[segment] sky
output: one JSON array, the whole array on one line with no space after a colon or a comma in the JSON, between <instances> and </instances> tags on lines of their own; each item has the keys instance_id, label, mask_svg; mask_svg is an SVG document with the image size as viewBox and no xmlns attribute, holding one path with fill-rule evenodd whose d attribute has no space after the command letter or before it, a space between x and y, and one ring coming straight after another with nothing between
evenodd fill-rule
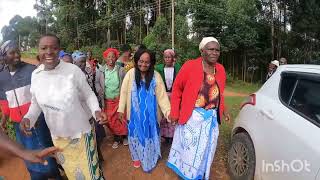
<instances>
[{"instance_id":1,"label":"sky","mask_svg":"<svg viewBox=\"0 0 320 180\"><path fill-rule=\"evenodd\" d=\"M36 16L37 12L36 11L33 7L35 3L35 0L0 0L0 33L3 26L10 24L9 23L10 19L12 18L16 15L20 15L21 17L30 16ZM0 35L0 42L2 38L2 35Z\"/></svg>"}]
</instances>

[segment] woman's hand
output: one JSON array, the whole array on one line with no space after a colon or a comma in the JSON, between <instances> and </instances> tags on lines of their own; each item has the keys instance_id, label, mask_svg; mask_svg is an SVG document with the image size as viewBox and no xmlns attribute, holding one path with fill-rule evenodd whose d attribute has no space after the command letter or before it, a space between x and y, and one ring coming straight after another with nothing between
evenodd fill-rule
<instances>
[{"instance_id":1,"label":"woman's hand","mask_svg":"<svg viewBox=\"0 0 320 180\"><path fill-rule=\"evenodd\" d=\"M25 119L24 117L20 123L20 129L23 133L24 134L27 136L31 136L32 134L30 127L30 119L26 118Z\"/></svg>"},{"instance_id":2,"label":"woman's hand","mask_svg":"<svg viewBox=\"0 0 320 180\"><path fill-rule=\"evenodd\" d=\"M124 118L124 113L120 112L118 112L118 118L121 123L126 123L126 120Z\"/></svg>"},{"instance_id":3,"label":"woman's hand","mask_svg":"<svg viewBox=\"0 0 320 180\"><path fill-rule=\"evenodd\" d=\"M225 120L225 122L229 124L230 124L231 120L231 118L230 113L226 110L225 109L223 113Z\"/></svg>"},{"instance_id":4,"label":"woman's hand","mask_svg":"<svg viewBox=\"0 0 320 180\"><path fill-rule=\"evenodd\" d=\"M105 113L100 111L96 111L95 113L96 119L97 122L98 120L99 124L103 124L101 125L106 124L107 124L108 120L107 121L107 117Z\"/></svg>"},{"instance_id":5,"label":"woman's hand","mask_svg":"<svg viewBox=\"0 0 320 180\"><path fill-rule=\"evenodd\" d=\"M168 119L171 123L173 125L177 124L178 120L178 118L175 118L170 115L169 114Z\"/></svg>"},{"instance_id":6,"label":"woman's hand","mask_svg":"<svg viewBox=\"0 0 320 180\"><path fill-rule=\"evenodd\" d=\"M61 150L56 147L48 147L50 148L45 148L47 149L32 151L34 150L24 150L22 151L20 156L25 160L28 161L35 163L41 163L45 165L49 164L48 163L45 159L46 157L53 156L56 152L61 151Z\"/></svg>"}]
</instances>

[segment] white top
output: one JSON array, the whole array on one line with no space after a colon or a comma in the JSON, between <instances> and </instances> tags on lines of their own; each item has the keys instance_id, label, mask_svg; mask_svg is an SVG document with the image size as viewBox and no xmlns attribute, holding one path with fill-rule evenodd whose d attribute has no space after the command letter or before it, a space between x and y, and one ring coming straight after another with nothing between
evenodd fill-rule
<instances>
[{"instance_id":1,"label":"white top","mask_svg":"<svg viewBox=\"0 0 320 180\"><path fill-rule=\"evenodd\" d=\"M41 65L32 73L31 86L30 90L32 95L31 105L28 112L24 117L30 119L30 126L33 127L42 110L44 114L46 122L53 138L61 137L64 138L80 138L81 134L90 132L91 128L89 121L91 116L95 117L95 111L100 111L100 110L97 98L88 84L84 73L76 66L72 64L61 61L54 70L44 71L44 65ZM88 108L90 113L88 113Z\"/></svg>"},{"instance_id":2,"label":"white top","mask_svg":"<svg viewBox=\"0 0 320 180\"><path fill-rule=\"evenodd\" d=\"M13 75L17 72L15 70L14 72L10 72L11 76L15 76Z\"/></svg>"},{"instance_id":3,"label":"white top","mask_svg":"<svg viewBox=\"0 0 320 180\"><path fill-rule=\"evenodd\" d=\"M173 84L174 72L174 67L165 67L164 70L165 77L165 81L167 88L168 89L170 90Z\"/></svg>"}]
</instances>

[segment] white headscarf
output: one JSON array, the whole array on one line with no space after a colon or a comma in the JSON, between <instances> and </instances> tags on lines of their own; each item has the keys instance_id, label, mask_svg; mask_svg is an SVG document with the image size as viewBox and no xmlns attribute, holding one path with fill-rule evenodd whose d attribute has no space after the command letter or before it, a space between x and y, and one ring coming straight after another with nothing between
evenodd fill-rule
<instances>
[{"instance_id":1,"label":"white headscarf","mask_svg":"<svg viewBox=\"0 0 320 180\"><path fill-rule=\"evenodd\" d=\"M211 42L215 42L219 44L218 40L216 38L212 37L204 37L200 43L199 45L199 49L200 51L204 48L207 43Z\"/></svg>"}]
</instances>

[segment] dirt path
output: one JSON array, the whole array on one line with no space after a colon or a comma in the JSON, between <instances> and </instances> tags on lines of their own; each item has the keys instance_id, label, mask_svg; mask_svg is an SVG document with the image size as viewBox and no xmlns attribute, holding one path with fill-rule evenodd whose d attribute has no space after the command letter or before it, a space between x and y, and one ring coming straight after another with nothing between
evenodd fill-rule
<instances>
[{"instance_id":1,"label":"dirt path","mask_svg":"<svg viewBox=\"0 0 320 180\"><path fill-rule=\"evenodd\" d=\"M178 177L165 165L169 152L170 145L166 144L162 144L162 158L159 162L157 166L150 174L144 173L141 169L137 169L133 168L129 151L128 146L121 146L117 149L111 149L112 140L112 136L108 136L105 141L102 147L103 151L103 155L105 159L103 166L104 174L107 180L120 180L124 179L133 180L147 180L151 179L156 180L178 180ZM23 161L17 158L10 158L8 154L2 152L0 158L0 175L3 176L7 180L25 180L29 179L29 175L24 165ZM221 154L226 150L222 146L218 145L218 147L212 168L211 173L211 179L224 180L229 180L226 170L225 160L221 158Z\"/></svg>"},{"instance_id":2,"label":"dirt path","mask_svg":"<svg viewBox=\"0 0 320 180\"><path fill-rule=\"evenodd\" d=\"M233 92L226 90L225 90L224 94L225 96L234 97L245 97L249 95L247 94L241 93Z\"/></svg>"}]
</instances>

